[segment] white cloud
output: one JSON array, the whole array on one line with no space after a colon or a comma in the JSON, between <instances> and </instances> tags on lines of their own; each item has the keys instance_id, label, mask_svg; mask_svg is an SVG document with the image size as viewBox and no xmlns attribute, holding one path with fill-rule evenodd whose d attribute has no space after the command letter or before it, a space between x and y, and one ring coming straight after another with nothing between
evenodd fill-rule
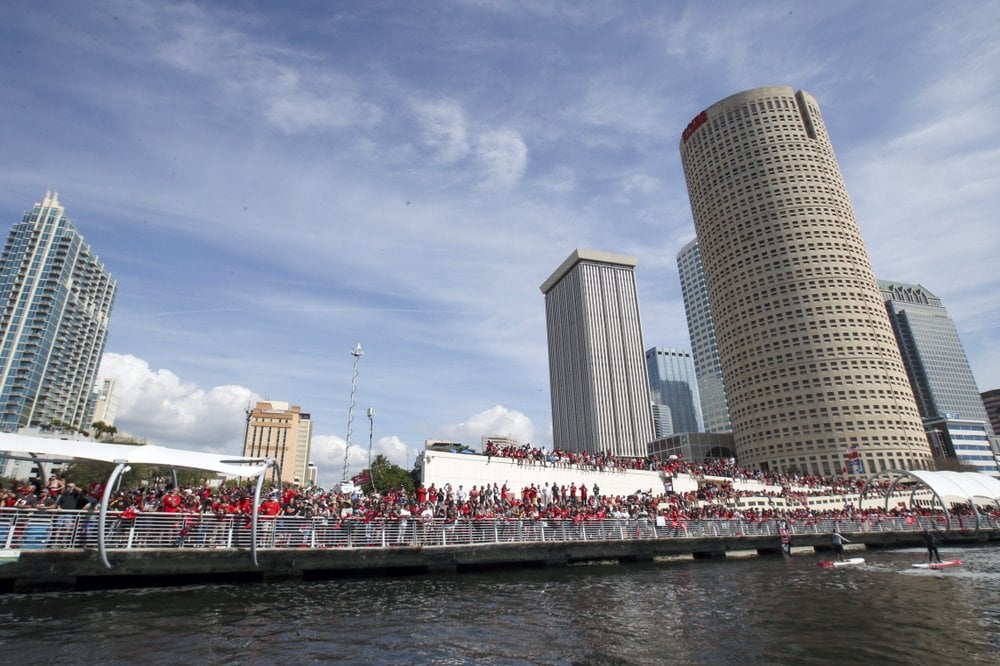
<instances>
[{"instance_id":1,"label":"white cloud","mask_svg":"<svg viewBox=\"0 0 1000 666\"><path fill-rule=\"evenodd\" d=\"M596 127L643 136L662 138L676 134L675 128L668 122L666 114L669 110L655 88L651 89L646 80L631 85L621 83L621 72L608 72L592 81L585 97L567 110L566 116ZM600 137L589 137L590 141L601 140Z\"/></svg>"},{"instance_id":2,"label":"white cloud","mask_svg":"<svg viewBox=\"0 0 1000 666\"><path fill-rule=\"evenodd\" d=\"M416 104L415 111L421 130L421 141L436 153L439 160L444 163L450 163L464 158L470 151L464 112L457 103L448 100Z\"/></svg>"},{"instance_id":3,"label":"white cloud","mask_svg":"<svg viewBox=\"0 0 1000 666\"><path fill-rule=\"evenodd\" d=\"M287 70L270 80L254 82L252 88L264 108L265 117L280 130L287 134L300 134L316 129L340 129L355 125L368 126L376 124L381 117L381 111L377 105L362 99L353 91L351 82L339 77L329 76L314 78L309 90L302 82L302 76L296 72Z\"/></svg>"},{"instance_id":4,"label":"white cloud","mask_svg":"<svg viewBox=\"0 0 1000 666\"><path fill-rule=\"evenodd\" d=\"M506 408L500 404L474 415L463 422L446 426L444 432L447 438L480 451L482 437L493 435L511 437L520 444L531 443L535 437L535 430L530 418L518 411Z\"/></svg>"},{"instance_id":5,"label":"white cloud","mask_svg":"<svg viewBox=\"0 0 1000 666\"><path fill-rule=\"evenodd\" d=\"M318 486L329 488L342 481L344 469L344 461L345 439L332 435L313 435L309 460L318 467ZM408 471L412 469L417 451L408 447L399 437L393 435L381 438L372 443L371 459L383 454L392 463ZM348 457L348 477L352 476L369 467L369 452L367 440L361 442L353 440Z\"/></svg>"},{"instance_id":6,"label":"white cloud","mask_svg":"<svg viewBox=\"0 0 1000 666\"><path fill-rule=\"evenodd\" d=\"M172 11L168 8L164 12L174 21L175 35L165 35L158 51L159 57L173 67L209 79L214 87L228 94L212 96L212 103L219 105L236 103L238 107L255 104L264 118L285 134L298 134L321 129L340 129L353 126L372 126L380 121L382 113L378 105L365 98L361 87L354 78L337 73L328 63L319 62L291 48L272 48L231 26L221 28L199 9L189 8L185 11Z\"/></svg>"},{"instance_id":7,"label":"white cloud","mask_svg":"<svg viewBox=\"0 0 1000 666\"><path fill-rule=\"evenodd\" d=\"M527 164L528 150L521 136L516 130L505 128L483 133L476 138L476 155L484 171L486 179L485 185L489 187L504 188L514 185L523 177Z\"/></svg>"},{"instance_id":8,"label":"white cloud","mask_svg":"<svg viewBox=\"0 0 1000 666\"><path fill-rule=\"evenodd\" d=\"M573 169L567 166L558 166L550 172L533 179L533 183L541 190L556 195L566 195L571 193L576 189L577 185L576 173Z\"/></svg>"},{"instance_id":9,"label":"white cloud","mask_svg":"<svg viewBox=\"0 0 1000 666\"><path fill-rule=\"evenodd\" d=\"M644 174L630 174L623 179L622 186L625 196L653 194L662 188L660 180L651 176Z\"/></svg>"},{"instance_id":10,"label":"white cloud","mask_svg":"<svg viewBox=\"0 0 1000 666\"><path fill-rule=\"evenodd\" d=\"M183 383L176 374L166 369L153 370L145 360L127 354L105 353L98 376L115 379L115 394L118 400L115 424L119 432L162 445L191 450L202 450L239 455L245 428L245 409L263 398L250 390L239 386L220 386L205 390L192 383ZM344 467L345 439L335 435L313 434L309 461L318 466L320 486L329 487L341 480ZM372 456L383 455L391 462L407 470L412 468L417 451L409 448L397 435L380 437L372 446ZM367 438L363 442L353 438L347 462L349 477L368 467L369 455Z\"/></svg>"},{"instance_id":11,"label":"white cloud","mask_svg":"<svg viewBox=\"0 0 1000 666\"><path fill-rule=\"evenodd\" d=\"M239 454L245 425L245 408L260 398L251 390L240 386L224 385L205 390L193 384L182 382L176 374L166 369L152 370L147 362L129 354L105 353L99 372L100 378L114 378L117 401L115 424L120 431L154 443L182 448Z\"/></svg>"},{"instance_id":12,"label":"white cloud","mask_svg":"<svg viewBox=\"0 0 1000 666\"><path fill-rule=\"evenodd\" d=\"M332 435L318 435L314 434L311 442L310 461L318 467L318 485L325 487L330 487L341 480L343 474L345 439ZM359 447L352 445L351 450L351 455L348 460L349 475L367 466L367 450L362 451Z\"/></svg>"}]
</instances>

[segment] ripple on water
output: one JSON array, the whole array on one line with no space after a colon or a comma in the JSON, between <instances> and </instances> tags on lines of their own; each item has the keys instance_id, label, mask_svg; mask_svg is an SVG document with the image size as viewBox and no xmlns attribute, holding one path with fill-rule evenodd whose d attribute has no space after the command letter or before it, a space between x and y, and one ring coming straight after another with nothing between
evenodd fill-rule
<instances>
[{"instance_id":1,"label":"ripple on water","mask_svg":"<svg viewBox=\"0 0 1000 666\"><path fill-rule=\"evenodd\" d=\"M831 570L821 569L813 556L704 561L679 560L648 564L254 585L232 585L117 591L0 596L0 645L42 661L130 664L149 658L231 664L327 662L394 664L663 664L998 663L1000 657L1000 548L962 550L965 567L948 572L924 572L908 568L920 551L867 552L865 566Z\"/></svg>"}]
</instances>

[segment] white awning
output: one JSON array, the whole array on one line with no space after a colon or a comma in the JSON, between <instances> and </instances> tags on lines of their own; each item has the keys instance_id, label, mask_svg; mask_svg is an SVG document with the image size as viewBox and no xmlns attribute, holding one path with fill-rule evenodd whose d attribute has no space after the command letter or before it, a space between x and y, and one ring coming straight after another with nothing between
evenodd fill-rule
<instances>
[{"instance_id":1,"label":"white awning","mask_svg":"<svg viewBox=\"0 0 1000 666\"><path fill-rule=\"evenodd\" d=\"M258 458L224 455L168 448L155 445L125 445L73 440L54 439L5 433L0 433L0 451L8 451L12 454L20 453L39 458L59 458L98 461L112 463L144 464L176 468L212 471L229 476L258 477L268 469L267 462Z\"/></svg>"},{"instance_id":2,"label":"white awning","mask_svg":"<svg viewBox=\"0 0 1000 666\"><path fill-rule=\"evenodd\" d=\"M259 506L261 491L266 470L275 464L275 460L222 455L149 445L138 446L46 438L5 433L0 433L0 451L7 451L12 457L21 454L38 459L57 459L98 461L113 464L114 468L107 481L100 503L100 515L98 527L98 551L103 564L110 569L106 539L110 495L117 479L129 464L143 464L167 467L208 471L235 477L256 477L253 506ZM251 559L257 566L258 511L251 513Z\"/></svg>"},{"instance_id":3,"label":"white awning","mask_svg":"<svg viewBox=\"0 0 1000 666\"><path fill-rule=\"evenodd\" d=\"M985 474L974 472L909 470L907 474L917 478L928 486L939 496L943 498L960 498L964 500L985 499L1000 503L1000 480Z\"/></svg>"}]
</instances>

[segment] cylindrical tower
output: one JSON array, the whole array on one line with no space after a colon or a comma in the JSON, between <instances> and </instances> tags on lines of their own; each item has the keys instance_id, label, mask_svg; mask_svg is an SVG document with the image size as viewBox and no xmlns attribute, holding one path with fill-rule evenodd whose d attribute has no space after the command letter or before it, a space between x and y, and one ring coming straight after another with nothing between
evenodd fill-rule
<instances>
[{"instance_id":1,"label":"cylindrical tower","mask_svg":"<svg viewBox=\"0 0 1000 666\"><path fill-rule=\"evenodd\" d=\"M683 132L680 149L701 254L740 464L829 475L841 472L857 452L867 473L893 467L932 468L931 452L877 282L816 100L810 94L787 87L764 87L729 96L697 115Z\"/></svg>"}]
</instances>

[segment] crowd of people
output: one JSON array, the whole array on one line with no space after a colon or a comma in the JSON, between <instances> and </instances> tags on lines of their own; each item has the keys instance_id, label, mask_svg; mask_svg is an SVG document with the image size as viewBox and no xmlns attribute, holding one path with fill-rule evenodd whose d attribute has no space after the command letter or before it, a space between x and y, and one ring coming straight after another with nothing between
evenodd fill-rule
<instances>
[{"instance_id":1,"label":"crowd of people","mask_svg":"<svg viewBox=\"0 0 1000 666\"><path fill-rule=\"evenodd\" d=\"M339 524L350 522L412 521L416 522L569 521L576 523L624 518L635 519L656 517L675 525L684 521L722 519L762 523L779 519L810 522L824 519L873 521L901 517L912 519L941 514L930 509L897 505L889 509L862 508L855 502L864 480L854 478L834 479L803 475L788 475L738 467L732 459L701 461L684 460L624 459L605 454L573 454L557 452L546 454L545 464L577 466L583 469L623 470L634 469L657 470L667 475L688 474L701 479L697 491L675 492L636 491L628 495L605 494L596 483L538 483L515 489L496 483L454 487L450 484L395 488L382 492L344 492L314 488L267 488L259 505L254 507L251 486L203 484L200 488L162 483L113 493L107 510L127 520L139 514L157 513L196 516L210 515L248 525L255 510L264 521L280 517L324 518ZM23 485L0 489L0 507L54 511L97 508L105 490L99 480L81 488L53 473L46 484L36 478ZM539 464L540 450L527 446L499 447L488 444L484 456L507 457ZM836 496L843 500L835 510L809 508L809 495ZM752 496L786 500L755 507L739 506L739 499ZM760 481L771 489L735 489L736 480ZM959 505L952 508L960 514L968 512L970 507ZM1000 519L1000 511L994 510L992 518Z\"/></svg>"}]
</instances>

